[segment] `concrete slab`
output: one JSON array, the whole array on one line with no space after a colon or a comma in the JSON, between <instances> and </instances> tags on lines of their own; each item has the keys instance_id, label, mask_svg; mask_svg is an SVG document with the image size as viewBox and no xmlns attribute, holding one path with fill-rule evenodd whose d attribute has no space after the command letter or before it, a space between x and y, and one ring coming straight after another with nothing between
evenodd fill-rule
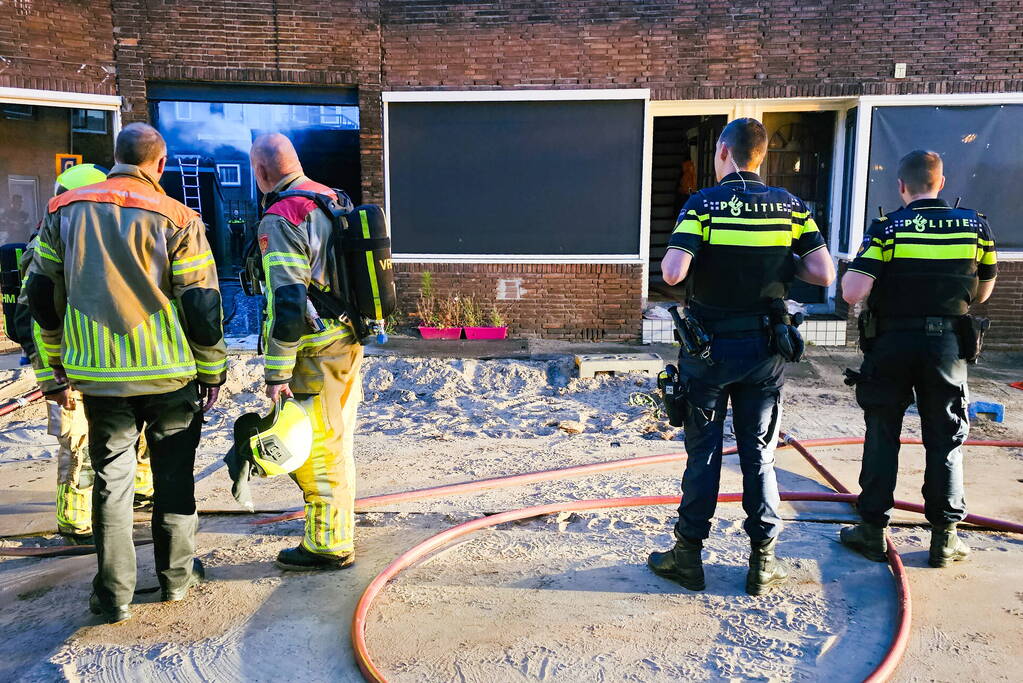
<instances>
[{"instance_id":1,"label":"concrete slab","mask_svg":"<svg viewBox=\"0 0 1023 683\"><path fill-rule=\"evenodd\" d=\"M661 356L651 353L636 353L632 354L619 353L615 354L584 354L575 356L575 361L580 378L593 378L597 372L643 372L656 376L664 366Z\"/></svg>"}]
</instances>

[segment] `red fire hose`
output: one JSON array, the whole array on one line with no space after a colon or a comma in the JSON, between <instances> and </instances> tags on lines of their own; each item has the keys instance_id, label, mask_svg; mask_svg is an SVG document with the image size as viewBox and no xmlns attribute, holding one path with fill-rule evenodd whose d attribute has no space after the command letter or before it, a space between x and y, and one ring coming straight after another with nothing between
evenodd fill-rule
<instances>
[{"instance_id":1,"label":"red fire hose","mask_svg":"<svg viewBox=\"0 0 1023 683\"><path fill-rule=\"evenodd\" d=\"M6 415L38 399L43 397L42 391L37 389L23 396L12 399L0 406L0 416Z\"/></svg>"},{"instance_id":2,"label":"red fire hose","mask_svg":"<svg viewBox=\"0 0 1023 683\"><path fill-rule=\"evenodd\" d=\"M678 496L646 496L625 498L584 500L530 507L501 513L469 521L451 528L416 545L394 560L367 586L358 603L352 621L351 636L357 662L367 681L384 682L385 678L370 656L365 633L367 616L373 603L388 582L409 566L455 539L481 529L509 521L568 511L678 503ZM636 458L602 463L431 488L379 497L389 502L408 501L546 480L594 471L604 471L629 467L646 458ZM908 577L896 548L889 537L888 561L894 575L899 600L896 631L885 657L864 681L871 683L885 681L894 673L908 645L911 626L911 601ZM788 436L783 436L784 444L779 448L795 448L840 493L784 492L780 493L782 500L856 503L856 497L809 452L803 444ZM971 515L963 521L1005 531L1023 533L1023 524ZM806 445L815 446L858 444L864 442L862 438L808 440ZM1005 441L969 441L967 445L986 446L1023 447L1023 442ZM657 463L681 460L686 456L682 453L650 457ZM896 500L895 508L922 513L922 506ZM258 524L302 517L299 511L277 517L258 520ZM718 502L741 502L741 493L720 494ZM356 502L363 508L381 504L371 498ZM919 444L919 440L906 439L902 443ZM735 453L734 447L724 453Z\"/></svg>"}]
</instances>

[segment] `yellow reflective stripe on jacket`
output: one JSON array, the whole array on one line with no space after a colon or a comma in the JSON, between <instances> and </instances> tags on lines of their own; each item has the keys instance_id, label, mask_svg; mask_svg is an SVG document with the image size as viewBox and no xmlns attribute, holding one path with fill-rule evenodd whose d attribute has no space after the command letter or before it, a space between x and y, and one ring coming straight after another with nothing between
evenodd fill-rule
<instances>
[{"instance_id":1,"label":"yellow reflective stripe on jacket","mask_svg":"<svg viewBox=\"0 0 1023 683\"><path fill-rule=\"evenodd\" d=\"M894 258L899 259L910 258L914 259L943 260L976 259L977 246L973 244L940 244L928 245L897 243L894 252Z\"/></svg>"},{"instance_id":2,"label":"yellow reflective stripe on jacket","mask_svg":"<svg viewBox=\"0 0 1023 683\"><path fill-rule=\"evenodd\" d=\"M63 263L62 259L52 246L40 239L37 242L36 247L41 256L57 263Z\"/></svg>"},{"instance_id":3,"label":"yellow reflective stripe on jacket","mask_svg":"<svg viewBox=\"0 0 1023 683\"><path fill-rule=\"evenodd\" d=\"M193 272L215 265L215 261L212 252L208 250L206 252L184 259L171 262L171 270L173 275L180 275Z\"/></svg>"},{"instance_id":4,"label":"yellow reflective stripe on jacket","mask_svg":"<svg viewBox=\"0 0 1023 683\"><path fill-rule=\"evenodd\" d=\"M991 250L984 250L979 256L979 263L983 265L997 265L997 256L995 251Z\"/></svg>"},{"instance_id":5,"label":"yellow reflective stripe on jacket","mask_svg":"<svg viewBox=\"0 0 1023 683\"><path fill-rule=\"evenodd\" d=\"M295 356L277 356L265 355L265 367L269 369L280 370L288 370L293 368L296 362Z\"/></svg>"},{"instance_id":6,"label":"yellow reflective stripe on jacket","mask_svg":"<svg viewBox=\"0 0 1023 683\"><path fill-rule=\"evenodd\" d=\"M716 228L710 231L710 244L715 245L759 247L786 246L792 245L792 235L791 230L749 231L720 229Z\"/></svg>"},{"instance_id":7,"label":"yellow reflective stripe on jacket","mask_svg":"<svg viewBox=\"0 0 1023 683\"><path fill-rule=\"evenodd\" d=\"M300 340L298 348L300 350L318 346L322 346L347 337L351 335L351 331L349 327L337 321L323 321L328 325L328 329L323 332L303 336Z\"/></svg>"},{"instance_id":8,"label":"yellow reflective stripe on jacket","mask_svg":"<svg viewBox=\"0 0 1023 683\"><path fill-rule=\"evenodd\" d=\"M69 306L65 317L65 345L63 360L70 378L91 381L126 381L188 377L196 374L196 365L174 305L170 305L153 314L129 332L120 334L92 320L79 311Z\"/></svg>"},{"instance_id":9,"label":"yellow reflective stripe on jacket","mask_svg":"<svg viewBox=\"0 0 1023 683\"><path fill-rule=\"evenodd\" d=\"M370 277L371 290L373 296L376 319L379 320L383 318L381 300L372 251L367 249L365 252L367 267ZM370 238L367 211L363 210L360 213L363 236L366 240Z\"/></svg>"},{"instance_id":10,"label":"yellow reflective stripe on jacket","mask_svg":"<svg viewBox=\"0 0 1023 683\"><path fill-rule=\"evenodd\" d=\"M226 370L227 364L226 358L220 361L212 363L196 360L195 363L198 371L207 374L216 374Z\"/></svg>"},{"instance_id":11,"label":"yellow reflective stripe on jacket","mask_svg":"<svg viewBox=\"0 0 1023 683\"><path fill-rule=\"evenodd\" d=\"M283 252L269 252L263 256L264 268L268 269L273 266L295 266L306 269L310 269L308 258L303 254Z\"/></svg>"}]
</instances>

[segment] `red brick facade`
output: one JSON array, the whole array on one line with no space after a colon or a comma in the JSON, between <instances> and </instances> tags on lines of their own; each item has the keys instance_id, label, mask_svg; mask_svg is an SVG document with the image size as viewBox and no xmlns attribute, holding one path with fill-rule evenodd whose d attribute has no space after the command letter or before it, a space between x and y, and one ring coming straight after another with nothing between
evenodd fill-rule
<instances>
[{"instance_id":1,"label":"red brick facade","mask_svg":"<svg viewBox=\"0 0 1023 683\"><path fill-rule=\"evenodd\" d=\"M642 267L638 265L592 264L422 264L400 263L395 266L399 296L406 311L413 311L420 289L420 278L424 271L430 271L436 291L462 296L470 295L482 302L496 303L501 314L509 320L514 336L579 339L598 341L634 341L638 335L638 318L642 302ZM501 279L516 281L523 292L520 300L495 300Z\"/></svg>"},{"instance_id":2,"label":"red brick facade","mask_svg":"<svg viewBox=\"0 0 1023 683\"><path fill-rule=\"evenodd\" d=\"M345 86L358 88L361 111L363 190L365 201L383 202L382 90L406 89L648 87L654 99L819 97L919 93L1023 92L1023 8L1010 1L926 0L920 2L771 0L755 4L721 0L673 0L593 2L578 0L439 2L432 0L343 0L336 2L257 0L111 0L111 4L41 0L13 0L0 7L0 85L122 95L125 99L123 121L147 119L146 83L159 80ZM447 265L429 269L464 283L525 275L536 305L516 304L512 320L514 332L569 337L636 338L639 329L641 268L616 266L513 266ZM1023 335L1023 315L1020 311L1023 265L1007 264L997 294L987 310L998 319L992 344L1016 346ZM561 289L541 283L577 280L598 287L565 288L564 315L557 308ZM907 79L892 78L895 62L909 63ZM401 277L422 268L402 265ZM552 315L551 326L537 321Z\"/></svg>"}]
</instances>

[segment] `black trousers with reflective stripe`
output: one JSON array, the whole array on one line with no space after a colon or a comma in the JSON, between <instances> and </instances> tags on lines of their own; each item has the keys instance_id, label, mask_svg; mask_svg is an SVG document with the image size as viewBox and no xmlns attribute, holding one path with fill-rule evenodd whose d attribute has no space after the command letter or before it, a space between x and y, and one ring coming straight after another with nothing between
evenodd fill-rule
<instances>
[{"instance_id":1,"label":"black trousers with reflective stripe","mask_svg":"<svg viewBox=\"0 0 1023 683\"><path fill-rule=\"evenodd\" d=\"M191 578L197 526L193 471L202 422L197 383L193 381L180 389L164 394L128 397L110 397L84 396L84 405L89 427L90 456L95 473L93 492L93 530L97 548L98 572L93 583L94 589L104 606L125 605L132 602L136 579L136 557L132 534L136 442L143 425L150 452L154 488L152 526L156 570L161 587L168 591L184 587Z\"/></svg>"},{"instance_id":2,"label":"black trousers with reflective stripe","mask_svg":"<svg viewBox=\"0 0 1023 683\"><path fill-rule=\"evenodd\" d=\"M863 378L856 386L857 401L864 411L866 434L860 478L859 512L864 521L881 526L888 525L893 511L898 470L901 433L905 412L915 399L920 416L922 437L926 454L922 492L926 517L932 525L946 525L961 521L966 514L961 447L969 431L967 372L966 362L958 358L960 345L954 333L946 332L937 336L928 336L922 331L892 331L878 336L869 352L865 354L861 370Z\"/></svg>"}]
</instances>

